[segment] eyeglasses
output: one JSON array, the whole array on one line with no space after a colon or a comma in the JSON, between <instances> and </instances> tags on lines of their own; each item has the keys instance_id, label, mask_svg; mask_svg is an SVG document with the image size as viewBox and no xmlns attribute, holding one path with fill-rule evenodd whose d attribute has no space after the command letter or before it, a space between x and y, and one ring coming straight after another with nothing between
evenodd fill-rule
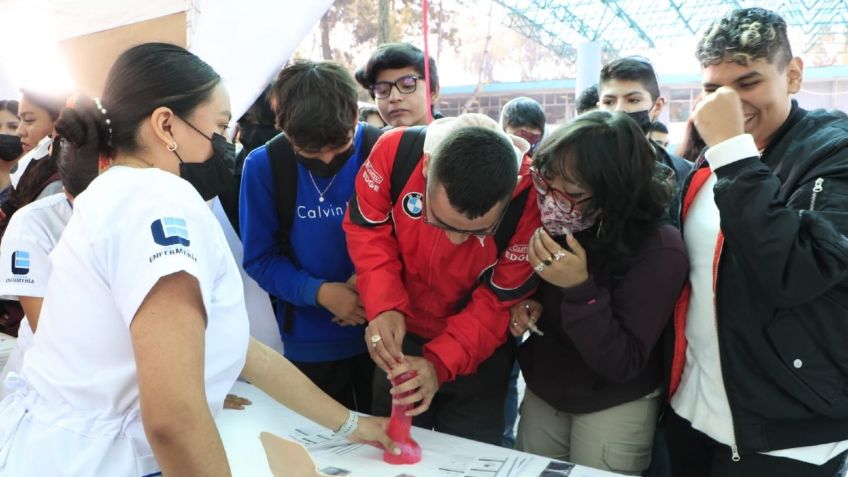
<instances>
[{"instance_id":1,"label":"eyeglasses","mask_svg":"<svg viewBox=\"0 0 848 477\"><path fill-rule=\"evenodd\" d=\"M430 220L428 212L428 204L426 200L428 189L427 181L425 178L425 189L423 209L423 219L424 223L446 231L468 235L483 236L494 236L505 215L506 211L508 208L508 204L504 205L499 217L493 225L485 229L473 230L467 230L459 229L444 223L436 217L434 216L435 221Z\"/></svg>"},{"instance_id":2,"label":"eyeglasses","mask_svg":"<svg viewBox=\"0 0 848 477\"><path fill-rule=\"evenodd\" d=\"M406 75L399 78L395 81L381 81L377 82L370 87L370 90L376 99L384 99L390 96L392 87L395 87L401 94L410 94L416 91L417 87L417 80L424 79L416 75Z\"/></svg>"},{"instance_id":3,"label":"eyeglasses","mask_svg":"<svg viewBox=\"0 0 848 477\"><path fill-rule=\"evenodd\" d=\"M557 205L564 213L571 213L576 206L586 202L592 198L589 197L578 199L564 191L554 188L535 167L531 167L530 170L531 179L538 194L544 197L550 195L554 198Z\"/></svg>"}]
</instances>

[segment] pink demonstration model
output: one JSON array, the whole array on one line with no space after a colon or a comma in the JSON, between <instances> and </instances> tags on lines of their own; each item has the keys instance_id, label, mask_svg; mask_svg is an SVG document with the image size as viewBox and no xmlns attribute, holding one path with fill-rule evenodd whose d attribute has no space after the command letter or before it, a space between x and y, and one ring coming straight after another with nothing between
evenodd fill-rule
<instances>
[{"instance_id":1,"label":"pink demonstration model","mask_svg":"<svg viewBox=\"0 0 848 477\"><path fill-rule=\"evenodd\" d=\"M401 452L399 455L395 455L388 451L384 451L383 460L390 464L413 464L419 462L422 456L420 446L410 435L410 430L413 417L405 415L406 411L412 408L412 404L406 405L393 405L390 419L387 431L388 436L396 443L400 446ZM402 384L415 376L415 372L407 372L399 376L392 380L392 385L395 386ZM412 390L394 397L398 399L405 397L413 393Z\"/></svg>"}]
</instances>

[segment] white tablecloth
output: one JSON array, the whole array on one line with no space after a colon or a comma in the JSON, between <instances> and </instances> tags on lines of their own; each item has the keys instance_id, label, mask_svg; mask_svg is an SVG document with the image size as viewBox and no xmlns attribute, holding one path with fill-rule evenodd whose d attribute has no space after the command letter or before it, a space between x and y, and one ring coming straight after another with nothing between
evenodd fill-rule
<instances>
[{"instance_id":1,"label":"white tablecloth","mask_svg":"<svg viewBox=\"0 0 848 477\"><path fill-rule=\"evenodd\" d=\"M486 444L419 428L413 428L412 434L423 449L422 461L413 465L390 465L382 462L382 451L369 446L352 446L344 451L314 450L312 455L320 470L333 467L349 470L348 477L483 477L540 477L544 469L551 463L550 459ZM254 403L243 410L224 410L216 420L234 477L272 477L259 436L265 430L286 439L296 429L315 429L316 424L292 412L252 385L239 382L233 388L232 393L249 399ZM591 477L606 477L618 475L576 465L570 472L546 473L544 477L550 476ZM481 464L491 471L470 470L463 472L455 472L447 469L458 469L466 465L470 469L480 469Z\"/></svg>"}]
</instances>

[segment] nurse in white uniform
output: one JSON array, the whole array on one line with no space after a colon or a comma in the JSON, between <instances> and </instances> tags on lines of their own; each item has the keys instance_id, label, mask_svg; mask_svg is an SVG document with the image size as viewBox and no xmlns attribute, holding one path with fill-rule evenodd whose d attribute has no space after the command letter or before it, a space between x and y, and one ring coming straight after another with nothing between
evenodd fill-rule
<instances>
[{"instance_id":1,"label":"nurse in white uniform","mask_svg":"<svg viewBox=\"0 0 848 477\"><path fill-rule=\"evenodd\" d=\"M120 56L108 75L102 102L78 101L75 109L66 109L56 126L59 133L73 143L81 159L95 161L103 154L112 166L75 199L73 215L50 258L53 266L33 345L25 357L20 374L10 373L5 385L15 391L0 403L0 476L228 476L231 472L213 419L239 374L290 408L328 428L357 440L376 441L396 449L384 433L385 419L359 418L324 394L278 353L250 338L239 273L218 223L203 200L216 195L231 177L232 146L223 136L230 120L229 99L218 75L205 62L178 46L150 43L132 48Z\"/></svg>"},{"instance_id":2,"label":"nurse in white uniform","mask_svg":"<svg viewBox=\"0 0 848 477\"><path fill-rule=\"evenodd\" d=\"M51 268L48 256L55 247L72 214L72 199L83 191L98 174L98 163L73 162L76 154L60 155L62 139L54 144L52 154L58 155L57 164L64 191L33 202L19 209L11 219L0 243L0 295L18 297L25 314L18 332L17 344L0 375L0 384L10 372L20 372L22 357L32 345L33 331L38 320ZM7 391L0 385L0 397L5 397Z\"/></svg>"}]
</instances>

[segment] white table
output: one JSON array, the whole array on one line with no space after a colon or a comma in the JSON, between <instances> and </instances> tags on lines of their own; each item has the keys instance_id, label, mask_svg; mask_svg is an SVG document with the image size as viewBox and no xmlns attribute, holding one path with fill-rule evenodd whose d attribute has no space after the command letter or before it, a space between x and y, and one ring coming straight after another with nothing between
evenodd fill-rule
<instances>
[{"instance_id":1,"label":"white table","mask_svg":"<svg viewBox=\"0 0 848 477\"><path fill-rule=\"evenodd\" d=\"M369 446L352 446L339 455L334 451L316 450L311 453L319 469L334 467L350 470L349 477L438 477L446 476L459 477L538 477L551 461L550 459L419 428L413 428L412 433L414 439L421 445L423 452L422 462L412 465L390 465L382 462L382 451ZM233 387L233 393L251 400L252 404L244 410L224 410L216 420L234 477L272 477L264 451L258 435L265 430L286 439L295 429L314 428L318 425L289 410L252 385L239 382ZM439 468L461 466L463 461L474 461L479 458L497 468L499 461L506 461L505 466L496 472L483 472L453 473ZM577 477L606 477L620 475L580 466L576 466L569 474L562 473L549 475ZM520 471L513 470L520 463L524 463ZM472 467L479 468L479 460Z\"/></svg>"}]
</instances>

